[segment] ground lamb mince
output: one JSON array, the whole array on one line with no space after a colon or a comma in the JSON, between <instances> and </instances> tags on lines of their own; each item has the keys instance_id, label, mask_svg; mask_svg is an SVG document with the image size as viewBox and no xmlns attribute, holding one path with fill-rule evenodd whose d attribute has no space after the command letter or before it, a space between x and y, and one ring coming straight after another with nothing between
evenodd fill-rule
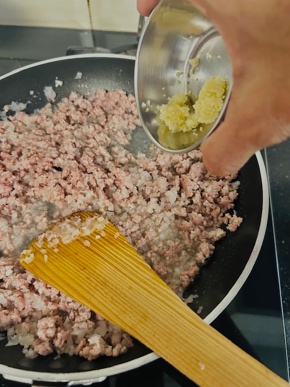
<instances>
[{"instance_id":1,"label":"ground lamb mince","mask_svg":"<svg viewBox=\"0 0 290 387\"><path fill-rule=\"evenodd\" d=\"M115 224L159 275L180 295L198 273L201 267L214 250L214 242L225 236L225 227L234 232L242 220L232 211L237 194L238 183L231 178L221 179L213 177L206 171L201 159L203 154L198 150L176 155L168 154L152 146L149 155L132 153L125 149L130 142L132 132L140 124L133 96L119 90L108 92L99 89L95 94L84 97L74 93L54 107L50 103L33 115L18 112L13 116L0 122L0 330L7 330L9 345L20 344L26 356L34 357L38 354L44 355L54 352L76 354L91 360L103 355L118 356L133 345L132 338L125 332L36 278L21 267L18 261L19 254L33 238L41 233L52 223L76 211L96 211Z\"/></svg>"}]
</instances>

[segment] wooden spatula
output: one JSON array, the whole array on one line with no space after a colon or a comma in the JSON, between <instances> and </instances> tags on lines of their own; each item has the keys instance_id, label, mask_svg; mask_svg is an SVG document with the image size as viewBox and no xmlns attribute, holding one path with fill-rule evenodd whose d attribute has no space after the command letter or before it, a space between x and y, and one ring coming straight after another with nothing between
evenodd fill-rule
<instances>
[{"instance_id":1,"label":"wooden spatula","mask_svg":"<svg viewBox=\"0 0 290 387\"><path fill-rule=\"evenodd\" d=\"M200 386L252 386L286 386L288 383L244 352L206 323L197 315L165 284L121 234L116 227L95 213L86 212L75 214L59 222L33 241L21 255L21 263L25 268L44 281L98 313L130 334L163 358Z\"/></svg>"}]
</instances>

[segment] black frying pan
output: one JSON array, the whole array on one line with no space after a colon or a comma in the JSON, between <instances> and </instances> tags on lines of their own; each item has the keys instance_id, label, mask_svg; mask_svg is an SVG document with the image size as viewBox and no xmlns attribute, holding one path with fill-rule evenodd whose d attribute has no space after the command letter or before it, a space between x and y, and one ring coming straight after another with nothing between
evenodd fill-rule
<instances>
[{"instance_id":1,"label":"black frying pan","mask_svg":"<svg viewBox=\"0 0 290 387\"><path fill-rule=\"evenodd\" d=\"M194 311L203 306L201 315L209 324L220 314L234 297L245 281L253 266L258 255L262 243L267 222L268 210L268 190L266 174L261 155L257 153L241 170L238 177L241 183L239 191L239 197L235 206L238 215L244 217L244 222L237 232L228 235L216 244L216 249L209 263L203 268L199 277L193 286L186 290L185 297L195 292L200 296L190 305ZM31 101L26 110L29 114L47 103L43 90L47 86L53 86L57 94L57 102L62 98L68 96L72 90L83 94L98 88L113 89L122 89L129 93L134 93L134 58L109 54L93 54L59 58L38 63L0 77L0 112L3 106L12 102L24 102ZM154 360L158 357L140 343L136 341L134 347L125 354L117 358L100 358L90 362L76 356L63 356L55 360L55 354L34 359L26 359L22 353L22 348L17 346L6 347L6 340L1 340L0 345L0 373L4 375L17 376L28 380L51 381L94 381L101 377L111 375L129 370ZM54 87L56 78L63 81L63 87ZM82 73L82 79L74 79L78 71ZM34 98L30 96L30 91L34 91Z\"/></svg>"}]
</instances>

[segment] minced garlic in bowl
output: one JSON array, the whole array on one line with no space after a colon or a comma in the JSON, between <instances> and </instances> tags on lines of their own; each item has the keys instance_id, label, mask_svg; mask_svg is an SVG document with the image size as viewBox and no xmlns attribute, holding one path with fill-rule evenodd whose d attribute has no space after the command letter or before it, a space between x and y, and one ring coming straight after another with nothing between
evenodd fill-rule
<instances>
[{"instance_id":1,"label":"minced garlic in bowl","mask_svg":"<svg viewBox=\"0 0 290 387\"><path fill-rule=\"evenodd\" d=\"M197 99L194 102L192 97L183 93L179 93L174 95L168 99L168 103L158 106L159 114L158 119L159 125L158 134L159 140L162 145L172 149L176 149L187 146L196 141L204 135L208 129L208 124L214 123L222 109L227 89L227 83L225 79L219 76L214 76L206 80L203 85Z\"/></svg>"}]
</instances>

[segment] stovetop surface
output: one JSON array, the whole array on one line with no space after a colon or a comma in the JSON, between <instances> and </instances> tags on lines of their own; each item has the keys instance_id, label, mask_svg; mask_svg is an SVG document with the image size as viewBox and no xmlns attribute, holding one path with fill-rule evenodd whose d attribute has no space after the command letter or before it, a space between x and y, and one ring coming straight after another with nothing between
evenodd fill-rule
<instances>
[{"instance_id":1,"label":"stovetop surface","mask_svg":"<svg viewBox=\"0 0 290 387\"><path fill-rule=\"evenodd\" d=\"M290 306L289 308L290 293L286 283L290 269L287 265L289 258L289 244L288 237L289 229L290 204L289 197L284 193L289 192L289 180L288 172L289 166L290 144L285 143L281 146L284 151L281 155L277 146L262 152L269 176L271 196L271 208L264 241L256 263L246 282L238 294L226 309L212 324L219 331L247 352L258 359L269 368L288 381L288 365L287 356ZM36 29L0 26L0 75L35 61L65 55L69 47L75 47L92 45L110 48L124 46L132 50L136 44L135 36L128 34L99 32L95 31L93 38L89 38L86 32L63 30ZM195 385L163 360L159 359L151 363L132 371L108 378L102 382L93 384L102 387L128 387L132 386L147 387L189 387ZM0 377L0 387L7 387L28 386L25 384L6 380ZM21 43L14 37L21 33Z\"/></svg>"}]
</instances>

